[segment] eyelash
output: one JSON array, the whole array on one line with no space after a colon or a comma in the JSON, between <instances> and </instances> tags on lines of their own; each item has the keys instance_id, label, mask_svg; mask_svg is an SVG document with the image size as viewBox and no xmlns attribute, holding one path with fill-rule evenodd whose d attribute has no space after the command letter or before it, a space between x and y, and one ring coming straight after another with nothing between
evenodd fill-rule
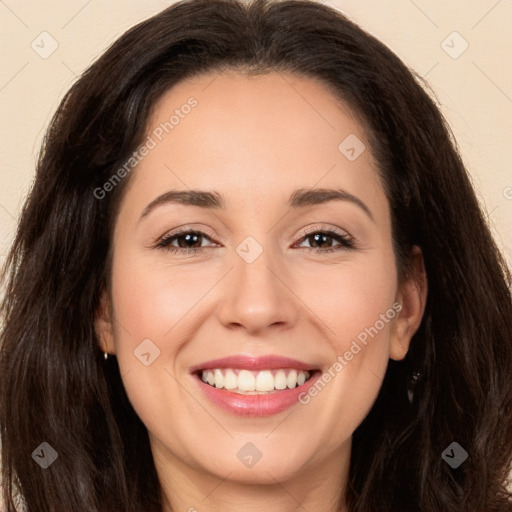
<instances>
[{"instance_id":1,"label":"eyelash","mask_svg":"<svg viewBox=\"0 0 512 512\"><path fill-rule=\"evenodd\" d=\"M299 242L302 243L314 234L323 234L341 243L337 248L320 249L311 247L302 247L310 252L321 253L330 253L339 250L349 250L355 248L353 238L345 233L330 229L322 229L317 228L310 230L306 230L300 234ZM184 235L189 234L201 235L211 241L213 241L211 236L201 230L184 229L177 232L166 235L156 243L155 248L161 249L173 253L178 253L191 255L197 254L208 247L192 248L183 248L171 246L170 243Z\"/></svg>"}]
</instances>

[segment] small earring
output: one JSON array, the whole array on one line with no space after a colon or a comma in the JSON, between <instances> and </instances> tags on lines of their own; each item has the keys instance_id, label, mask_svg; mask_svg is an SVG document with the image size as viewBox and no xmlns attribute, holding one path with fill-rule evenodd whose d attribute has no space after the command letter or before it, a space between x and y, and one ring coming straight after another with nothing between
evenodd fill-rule
<instances>
[{"instance_id":1,"label":"small earring","mask_svg":"<svg viewBox=\"0 0 512 512\"><path fill-rule=\"evenodd\" d=\"M407 393L409 402L412 404L414 400L414 389L418 380L421 376L421 372L417 371L414 371L407 387Z\"/></svg>"},{"instance_id":2,"label":"small earring","mask_svg":"<svg viewBox=\"0 0 512 512\"><path fill-rule=\"evenodd\" d=\"M104 359L107 360L109 356L108 352L105 351L104 354Z\"/></svg>"}]
</instances>

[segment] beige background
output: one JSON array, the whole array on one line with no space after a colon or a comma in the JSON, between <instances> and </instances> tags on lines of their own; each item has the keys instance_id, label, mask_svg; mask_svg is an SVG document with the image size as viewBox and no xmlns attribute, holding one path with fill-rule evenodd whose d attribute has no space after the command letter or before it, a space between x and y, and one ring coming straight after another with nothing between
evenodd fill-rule
<instances>
[{"instance_id":1,"label":"beige background","mask_svg":"<svg viewBox=\"0 0 512 512\"><path fill-rule=\"evenodd\" d=\"M427 79L442 105L442 109L453 129L478 194L493 226L496 238L512 265L512 69L510 56L512 47L512 0L433 0L392 0L388 1L324 0L326 4L336 7L388 45L412 68ZM172 2L160 0L45 0L0 0L1 47L3 62L0 72L1 145L0 184L0 263L12 238L21 206L33 178L35 158L50 117L65 92L77 77L106 47L129 27L161 10ZM50 51L52 43L59 47L44 60L37 52Z\"/></svg>"}]
</instances>

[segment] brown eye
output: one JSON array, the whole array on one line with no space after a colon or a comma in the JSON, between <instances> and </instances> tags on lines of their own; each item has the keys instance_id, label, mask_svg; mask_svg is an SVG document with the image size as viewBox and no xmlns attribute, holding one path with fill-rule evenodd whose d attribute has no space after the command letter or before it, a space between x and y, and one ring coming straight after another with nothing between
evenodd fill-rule
<instances>
[{"instance_id":1,"label":"brown eye","mask_svg":"<svg viewBox=\"0 0 512 512\"><path fill-rule=\"evenodd\" d=\"M348 235L329 230L318 230L307 234L301 238L301 243L308 241L311 247L304 247L307 249L318 252L331 252L335 250L354 248L352 240ZM333 240L339 243L339 246L333 245Z\"/></svg>"},{"instance_id":2,"label":"brown eye","mask_svg":"<svg viewBox=\"0 0 512 512\"><path fill-rule=\"evenodd\" d=\"M156 245L156 247L173 252L182 252L186 253L191 252L198 252L205 248L207 248L201 244L205 239L211 241L210 237L201 231L197 231L187 230L167 235L160 240ZM177 246L172 243L177 241Z\"/></svg>"}]
</instances>

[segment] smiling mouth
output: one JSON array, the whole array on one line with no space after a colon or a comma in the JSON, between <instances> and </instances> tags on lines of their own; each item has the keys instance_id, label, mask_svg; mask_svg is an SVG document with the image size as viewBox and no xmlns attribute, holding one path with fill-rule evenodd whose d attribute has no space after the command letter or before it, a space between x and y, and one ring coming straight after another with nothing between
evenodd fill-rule
<instances>
[{"instance_id":1,"label":"smiling mouth","mask_svg":"<svg viewBox=\"0 0 512 512\"><path fill-rule=\"evenodd\" d=\"M261 395L277 393L301 386L310 379L317 370L300 370L292 368L269 369L260 371L232 368L211 368L213 369L198 370L195 374L206 384L212 387L244 395Z\"/></svg>"}]
</instances>

